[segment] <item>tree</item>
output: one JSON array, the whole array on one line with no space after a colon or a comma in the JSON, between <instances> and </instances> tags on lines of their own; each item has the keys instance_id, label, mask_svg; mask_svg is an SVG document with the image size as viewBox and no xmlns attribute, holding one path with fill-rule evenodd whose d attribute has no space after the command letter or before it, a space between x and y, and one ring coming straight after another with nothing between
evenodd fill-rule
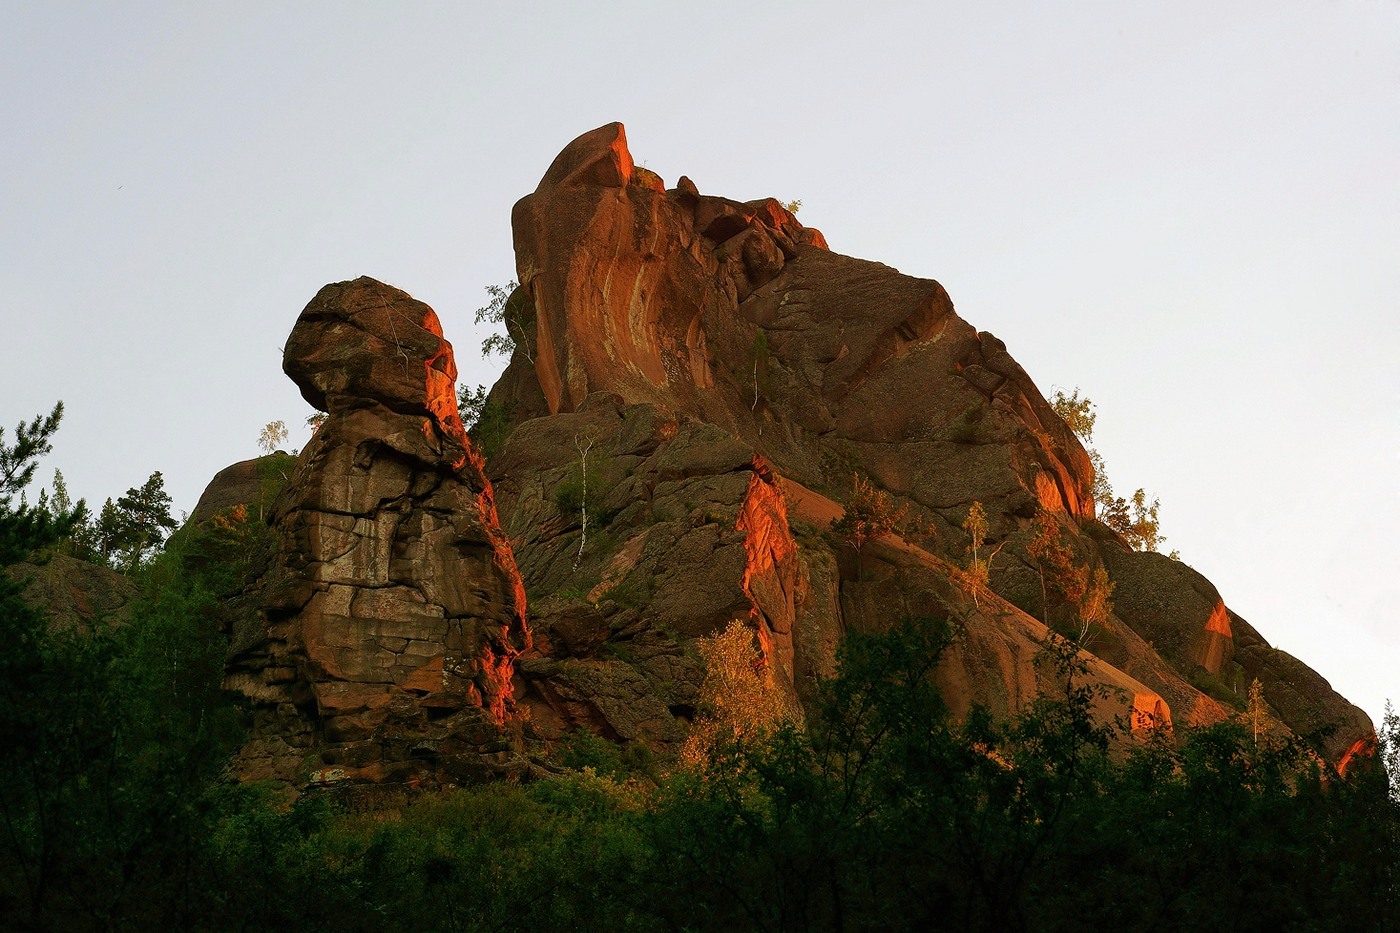
<instances>
[{"instance_id":1,"label":"tree","mask_svg":"<svg viewBox=\"0 0 1400 933\"><path fill-rule=\"evenodd\" d=\"M132 487L114 502L107 498L92 530L93 548L103 561L127 573L134 571L163 543L168 533L179 525L169 513L173 500L164 490L162 473L155 471L140 488Z\"/></svg>"},{"instance_id":2,"label":"tree","mask_svg":"<svg viewBox=\"0 0 1400 933\"><path fill-rule=\"evenodd\" d=\"M1088 644L1093 626L1104 624L1113 609L1112 595L1116 585L1110 580L1106 567L1100 566L1094 569L1092 578L1078 604L1078 613L1080 624L1077 641L1082 645Z\"/></svg>"},{"instance_id":3,"label":"tree","mask_svg":"<svg viewBox=\"0 0 1400 933\"><path fill-rule=\"evenodd\" d=\"M1028 556L1036 563L1040 576L1042 592L1043 621L1049 626L1047 583L1061 598L1077 604L1087 589L1087 567L1076 566L1074 553L1063 539L1059 526L1050 514L1041 510L1032 528L1032 538L1027 547Z\"/></svg>"},{"instance_id":4,"label":"tree","mask_svg":"<svg viewBox=\"0 0 1400 933\"><path fill-rule=\"evenodd\" d=\"M1087 396L1081 397L1079 387L1068 396L1058 389L1050 401L1051 406L1083 443L1094 471L1091 493L1101 522L1125 538L1134 549L1140 551L1157 551L1167 537L1161 535L1158 512L1161 503L1155 496L1149 504L1145 490L1141 488L1135 491L1130 502L1115 494L1107 477L1103 459L1091 443L1097 415L1095 404Z\"/></svg>"},{"instance_id":5,"label":"tree","mask_svg":"<svg viewBox=\"0 0 1400 933\"><path fill-rule=\"evenodd\" d=\"M852 493L841 517L832 523L831 531L853 546L858 554L866 541L894 533L908 512L908 505L898 505L889 494L874 487L872 483L857 474L852 474Z\"/></svg>"},{"instance_id":6,"label":"tree","mask_svg":"<svg viewBox=\"0 0 1400 933\"><path fill-rule=\"evenodd\" d=\"M266 424L260 433L258 443L264 454L269 455L273 453L287 442L288 434L285 423L280 419Z\"/></svg>"},{"instance_id":7,"label":"tree","mask_svg":"<svg viewBox=\"0 0 1400 933\"><path fill-rule=\"evenodd\" d=\"M1255 678L1249 687L1245 717L1251 730L1254 744L1257 749L1260 734L1266 730L1269 717L1267 704L1265 700L1262 685L1259 679Z\"/></svg>"},{"instance_id":8,"label":"tree","mask_svg":"<svg viewBox=\"0 0 1400 933\"><path fill-rule=\"evenodd\" d=\"M991 562L1004 545L1005 541L994 550L985 561L980 558L980 550L984 543L989 527L986 513L980 501L974 501L962 525L963 530L970 536L971 541L968 549L970 556L967 574L974 598L974 604L980 607L979 590L989 587Z\"/></svg>"},{"instance_id":9,"label":"tree","mask_svg":"<svg viewBox=\"0 0 1400 933\"><path fill-rule=\"evenodd\" d=\"M1076 386L1068 397L1061 390L1057 390L1051 400L1051 406L1073 432L1086 443L1092 440L1092 435L1097 416L1095 404L1086 396L1081 398L1080 389Z\"/></svg>"},{"instance_id":10,"label":"tree","mask_svg":"<svg viewBox=\"0 0 1400 933\"><path fill-rule=\"evenodd\" d=\"M766 659L755 646L755 634L743 620L735 619L721 632L698 639L697 648L704 663L705 673L699 692L700 714L681 750L681 763L693 769L704 768L735 742L752 742L787 723L801 722L801 711L778 683Z\"/></svg>"},{"instance_id":11,"label":"tree","mask_svg":"<svg viewBox=\"0 0 1400 933\"><path fill-rule=\"evenodd\" d=\"M1400 807L1400 716L1395 711L1389 698L1385 705L1381 727L1378 733L1378 757L1386 773L1390 798Z\"/></svg>"},{"instance_id":12,"label":"tree","mask_svg":"<svg viewBox=\"0 0 1400 933\"><path fill-rule=\"evenodd\" d=\"M487 323L500 326L505 331L491 334L482 343L482 355L510 355L519 347L529 362L534 364L534 346L527 319L528 296L513 279L504 286L489 285L484 288L492 298L486 305L478 309L475 314L475 324Z\"/></svg>"},{"instance_id":13,"label":"tree","mask_svg":"<svg viewBox=\"0 0 1400 933\"><path fill-rule=\"evenodd\" d=\"M479 384L472 390L465 384L458 386L458 395L457 399L460 419L468 431L478 422L482 415L488 400L488 393L484 385Z\"/></svg>"},{"instance_id":14,"label":"tree","mask_svg":"<svg viewBox=\"0 0 1400 933\"><path fill-rule=\"evenodd\" d=\"M48 416L37 415L32 422L20 421L15 428L15 444L7 447L4 442L4 428L0 425L0 508L8 508L15 493L21 494L30 482L37 467L37 461L52 451L51 438L56 431L63 415L63 403L58 401Z\"/></svg>"},{"instance_id":15,"label":"tree","mask_svg":"<svg viewBox=\"0 0 1400 933\"><path fill-rule=\"evenodd\" d=\"M459 414L469 437L478 450L489 460L503 445L513 428L510 415L505 406L499 402L490 399L487 389L482 385L477 385L474 390L463 384L458 387L458 400Z\"/></svg>"},{"instance_id":16,"label":"tree","mask_svg":"<svg viewBox=\"0 0 1400 933\"><path fill-rule=\"evenodd\" d=\"M587 437L585 442L576 434L574 438L575 446L579 453L579 468L580 484L579 511L581 519L581 532L579 546L570 573L576 573L583 557L586 544L589 524L588 501L588 458L595 441L593 437Z\"/></svg>"},{"instance_id":17,"label":"tree","mask_svg":"<svg viewBox=\"0 0 1400 933\"><path fill-rule=\"evenodd\" d=\"M1144 551L1159 551L1159 545L1165 541L1166 537L1160 534L1158 513L1161 502L1155 497L1147 504L1145 491L1140 488L1134 492L1132 500L1132 517L1128 527L1127 536L1137 550Z\"/></svg>"},{"instance_id":18,"label":"tree","mask_svg":"<svg viewBox=\"0 0 1400 933\"><path fill-rule=\"evenodd\" d=\"M1063 539L1058 525L1047 512L1040 511L1032 528L1033 534L1026 550L1040 571L1043 601L1047 606L1042 620L1049 625L1047 588L1074 608L1078 625L1074 637L1078 644L1086 644L1093 626L1102 624L1114 608L1111 599L1114 585L1103 566L1091 569L1087 564L1079 562L1074 551Z\"/></svg>"},{"instance_id":19,"label":"tree","mask_svg":"<svg viewBox=\"0 0 1400 933\"><path fill-rule=\"evenodd\" d=\"M52 829L54 796L45 792L48 785L65 782L67 776L52 766L68 762L53 752L79 747L78 737L83 716L95 712L69 700L85 691L81 670L64 670L73 678L66 681L49 661L48 619L23 598L24 582L3 571L69 533L86 514L81 501L64 512L51 501L44 510L24 505L23 495L36 470L38 459L51 451L51 439L61 422L63 407L60 401L48 416L17 424L14 445L6 444L0 427L0 630L4 631L5 649L0 655L0 746L7 750L0 758L0 896L0 909L11 899L22 899L30 917L39 918L55 864L64 854Z\"/></svg>"},{"instance_id":20,"label":"tree","mask_svg":"<svg viewBox=\"0 0 1400 933\"><path fill-rule=\"evenodd\" d=\"M38 415L32 422L20 421L15 428L15 443L6 445L4 428L0 426L0 567L25 559L32 552L70 533L87 518L85 502L68 503L65 487L63 507L55 500L42 509L26 505L23 500L25 490L35 473L39 459L52 451L52 439L62 419L63 403L58 401L48 416ZM17 495L21 500L17 508L13 502Z\"/></svg>"}]
</instances>

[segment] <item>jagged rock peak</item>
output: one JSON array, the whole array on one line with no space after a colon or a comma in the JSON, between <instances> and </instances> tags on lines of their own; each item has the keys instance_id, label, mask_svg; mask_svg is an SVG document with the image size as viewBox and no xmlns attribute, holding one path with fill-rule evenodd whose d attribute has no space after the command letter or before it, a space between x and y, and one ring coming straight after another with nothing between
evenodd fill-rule
<instances>
[{"instance_id":1,"label":"jagged rock peak","mask_svg":"<svg viewBox=\"0 0 1400 933\"><path fill-rule=\"evenodd\" d=\"M669 192L655 173L634 166L621 123L612 123L578 137L559 154L534 192L515 205L513 221L519 278L538 312L538 330L532 357L549 412L572 411L593 391L616 392L629 401L677 403L684 409L713 384L718 349L707 344L706 315L735 312L738 301L772 279L801 247L825 248L820 232L805 227L774 198L743 202L702 195L687 178Z\"/></svg>"}]
</instances>

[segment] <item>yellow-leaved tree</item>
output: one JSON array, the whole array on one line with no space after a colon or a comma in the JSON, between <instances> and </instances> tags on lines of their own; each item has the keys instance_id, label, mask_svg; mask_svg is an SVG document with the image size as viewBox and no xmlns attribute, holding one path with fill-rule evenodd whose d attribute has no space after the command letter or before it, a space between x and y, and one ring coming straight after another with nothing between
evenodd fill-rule
<instances>
[{"instance_id":1,"label":"yellow-leaved tree","mask_svg":"<svg viewBox=\"0 0 1400 933\"><path fill-rule=\"evenodd\" d=\"M705 675L701 685L697 717L679 755L682 766L692 770L701 770L734 743L755 740L780 728L787 723L802 724L802 712L790 694L777 682L770 665L757 648L753 629L742 620L736 618L721 632L698 639L697 646L705 667Z\"/></svg>"}]
</instances>

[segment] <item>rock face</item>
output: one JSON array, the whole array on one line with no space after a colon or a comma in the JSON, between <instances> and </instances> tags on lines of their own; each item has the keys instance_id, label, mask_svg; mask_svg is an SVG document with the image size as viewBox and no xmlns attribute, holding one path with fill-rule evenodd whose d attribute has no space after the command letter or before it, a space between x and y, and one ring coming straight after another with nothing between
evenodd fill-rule
<instances>
[{"instance_id":1,"label":"rock face","mask_svg":"<svg viewBox=\"0 0 1400 933\"><path fill-rule=\"evenodd\" d=\"M452 355L429 308L371 279L326 287L305 310L287 345L286 369L312 404L329 413L271 516L281 545L275 564L248 596L258 610L236 631L228 680L256 703L256 735L239 760L242 773L303 783L342 780L454 783L508 772L548 758L552 742L579 728L664 755L676 752L696 715L704 673L696 643L740 619L789 698L809 705L848 632L880 630L901 617L951 617L960 634L936 674L951 707L1013 714L1056 679L1037 659L1049 627L1070 621L1074 608L1045 588L1030 548L1037 519L1053 522L1078 567L1108 572L1117 602L1080 653L1090 679L1107 687L1098 712L1142 729L1212 723L1237 714L1252 678L1260 679L1279 733L1336 728L1318 747L1334 764L1366 747L1372 724L1303 664L1269 647L1204 578L1176 560L1135 552L1094 517L1093 468L1083 447L999 340L962 320L941 285L836 252L772 198L742 202L706 195L683 176L673 189L632 161L621 124L609 124L571 142L512 214L523 313L511 362L487 401L512 430L484 473L456 419ZM851 499L857 475L908 508L903 525L857 550L829 530ZM994 553L987 588L970 583L964 519L979 502L990 524L982 554Z\"/></svg>"},{"instance_id":2,"label":"rock face","mask_svg":"<svg viewBox=\"0 0 1400 933\"><path fill-rule=\"evenodd\" d=\"M684 735L701 676L692 640L747 618L765 655L800 699L833 669L836 646L847 631L878 629L899 616L943 613L961 620L962 634L939 674L955 709L982 702L1001 714L1014 711L1047 682L1034 660L1049 621L1063 620L1069 607L1043 599L1039 573L1026 551L1037 514L1051 516L1081 564L1109 571L1119 607L1095 633L1084 658L1094 678L1113 688L1104 715L1128 714L1135 724L1205 724L1235 715L1252 678L1259 677L1279 727L1308 733L1325 720L1337 729L1322 745L1334 763L1371 733L1370 721L1310 670L1274 651L1189 567L1156 554L1138 554L1093 518L1092 467L1082 446L999 340L961 320L940 284L829 251L824 238L771 199L742 202L704 195L684 176L669 191L654 173L634 167L621 124L609 124L570 142L513 214L520 294L531 327L491 397L518 425L489 467L534 609L538 649L520 665L536 732L545 739L582 726L616 739L664 746ZM823 532L842 509L858 472L911 508L905 533L870 542L858 553ZM960 571L969 541L960 527L973 501L983 503L990 520L991 590L975 600ZM584 543L575 486L589 477L591 527Z\"/></svg>"},{"instance_id":3,"label":"rock face","mask_svg":"<svg viewBox=\"0 0 1400 933\"><path fill-rule=\"evenodd\" d=\"M284 368L311 404L329 415L301 456L270 517L279 542L275 562L246 598L252 608L234 633L226 684L252 700L255 730L237 763L241 776L302 783L361 779L427 784L478 779L520 766L500 728L514 710L512 676L515 659L530 643L523 592L511 549L499 530L491 490L463 432L455 404L456 367L434 311L395 288L363 278L325 287L303 311L286 344Z\"/></svg>"},{"instance_id":4,"label":"rock face","mask_svg":"<svg viewBox=\"0 0 1400 933\"><path fill-rule=\"evenodd\" d=\"M58 630L76 629L85 631L95 624L124 624L130 617L131 603L138 595L138 587L127 577L108 568L63 554L51 554L41 562L21 562L7 569L12 578L25 584L24 597L33 603L43 607L49 616L51 629Z\"/></svg>"}]
</instances>

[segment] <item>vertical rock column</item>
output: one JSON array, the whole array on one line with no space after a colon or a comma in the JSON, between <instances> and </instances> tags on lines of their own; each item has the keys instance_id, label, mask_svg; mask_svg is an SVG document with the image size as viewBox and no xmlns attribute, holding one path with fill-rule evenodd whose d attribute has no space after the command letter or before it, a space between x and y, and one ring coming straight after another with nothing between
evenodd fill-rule
<instances>
[{"instance_id":1,"label":"vertical rock column","mask_svg":"<svg viewBox=\"0 0 1400 933\"><path fill-rule=\"evenodd\" d=\"M491 490L456 412L456 366L434 310L397 289L365 278L324 287L303 311L286 343L284 369L310 403L328 415L306 449L272 515L279 550L251 598L258 611L235 636L226 682L255 701L255 733L239 759L244 777L275 777L295 783L351 780L456 783L499 772L512 758L500 727L511 715L513 660L530 645L523 588L508 541L499 529Z\"/></svg>"}]
</instances>

